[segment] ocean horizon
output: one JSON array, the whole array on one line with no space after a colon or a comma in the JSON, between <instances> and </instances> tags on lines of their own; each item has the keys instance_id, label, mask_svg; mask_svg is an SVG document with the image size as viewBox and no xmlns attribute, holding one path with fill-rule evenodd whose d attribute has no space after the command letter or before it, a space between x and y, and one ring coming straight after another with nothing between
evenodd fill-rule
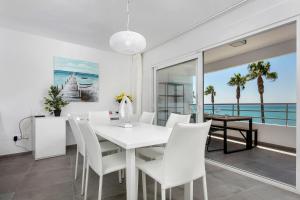
<instances>
[{"instance_id":1,"label":"ocean horizon","mask_svg":"<svg viewBox=\"0 0 300 200\"><path fill-rule=\"evenodd\" d=\"M265 111L265 123L268 124L281 125L296 126L296 103L266 103L264 107ZM253 117L253 122L256 123L261 123L261 116L260 107L260 103L250 103L248 104L240 104L240 116L249 116ZM236 116L237 114L237 104L235 103L229 104L225 103L223 104L215 104L215 113L213 114L222 115L228 115L232 116L232 115ZM212 105L210 104L204 104L204 112L210 114L212 113Z\"/></svg>"}]
</instances>

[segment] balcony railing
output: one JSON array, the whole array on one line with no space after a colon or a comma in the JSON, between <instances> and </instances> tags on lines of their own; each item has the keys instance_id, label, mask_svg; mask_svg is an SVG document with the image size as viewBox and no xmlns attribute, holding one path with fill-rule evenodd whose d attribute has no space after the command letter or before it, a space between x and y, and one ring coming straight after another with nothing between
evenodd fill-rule
<instances>
[{"instance_id":1,"label":"balcony railing","mask_svg":"<svg viewBox=\"0 0 300 200\"><path fill-rule=\"evenodd\" d=\"M266 124L272 124L290 126L296 126L296 103L264 103L264 112L265 116L264 118ZM249 116L253 117L253 122L258 123L262 123L261 112L261 103L240 103L240 116ZM223 103L225 104L214 104L214 114L225 115L230 115L234 116L238 115L237 110L237 104ZM212 104L204 104L204 112L207 113L212 114L213 112ZM193 106L191 109L193 110Z\"/></svg>"}]
</instances>

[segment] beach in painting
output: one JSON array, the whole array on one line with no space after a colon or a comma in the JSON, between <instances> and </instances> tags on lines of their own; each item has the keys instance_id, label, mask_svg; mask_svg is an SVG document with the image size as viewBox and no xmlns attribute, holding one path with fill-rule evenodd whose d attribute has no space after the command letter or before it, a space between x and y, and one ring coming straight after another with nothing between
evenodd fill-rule
<instances>
[{"instance_id":1,"label":"beach in painting","mask_svg":"<svg viewBox=\"0 0 300 200\"><path fill-rule=\"evenodd\" d=\"M63 96L63 98L69 102L98 102L99 86L99 67L97 63L86 61L72 59L59 57L54 57L54 85L58 86L62 90L61 93Z\"/></svg>"}]
</instances>

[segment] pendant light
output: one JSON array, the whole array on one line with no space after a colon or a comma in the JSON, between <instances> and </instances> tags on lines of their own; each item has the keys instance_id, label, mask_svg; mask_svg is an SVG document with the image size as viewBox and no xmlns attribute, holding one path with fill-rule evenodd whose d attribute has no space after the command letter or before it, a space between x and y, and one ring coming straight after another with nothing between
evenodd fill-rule
<instances>
[{"instance_id":1,"label":"pendant light","mask_svg":"<svg viewBox=\"0 0 300 200\"><path fill-rule=\"evenodd\" d=\"M114 34L110 37L110 39L109 43L111 48L116 51L122 54L133 55L139 53L141 53L146 47L146 40L144 36L139 33L132 31L129 30L130 16L129 10L129 6L130 0L127 0L127 10L126 8L127 16L127 26L126 24L127 30L125 31L121 31Z\"/></svg>"}]
</instances>

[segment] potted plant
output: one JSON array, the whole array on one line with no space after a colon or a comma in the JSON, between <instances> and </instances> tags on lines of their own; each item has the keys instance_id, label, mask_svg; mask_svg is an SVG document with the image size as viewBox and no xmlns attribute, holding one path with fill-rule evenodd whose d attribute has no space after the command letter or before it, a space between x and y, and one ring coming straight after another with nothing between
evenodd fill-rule
<instances>
[{"instance_id":1,"label":"potted plant","mask_svg":"<svg viewBox=\"0 0 300 200\"><path fill-rule=\"evenodd\" d=\"M61 112L61 109L69 103L63 99L61 94L60 93L61 90L56 86L50 86L50 88L48 91L48 97L44 97L45 103L44 101L45 109L45 110L49 112L50 114L54 114L54 116L60 116Z\"/></svg>"}]
</instances>

